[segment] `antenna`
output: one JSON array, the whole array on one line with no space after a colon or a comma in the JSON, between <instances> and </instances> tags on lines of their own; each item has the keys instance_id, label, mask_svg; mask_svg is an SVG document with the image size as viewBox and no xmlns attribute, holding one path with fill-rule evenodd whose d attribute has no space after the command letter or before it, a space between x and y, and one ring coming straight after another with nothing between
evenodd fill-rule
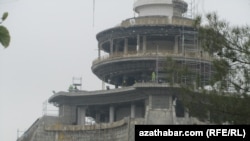
<instances>
[{"instance_id":1,"label":"antenna","mask_svg":"<svg viewBox=\"0 0 250 141\"><path fill-rule=\"evenodd\" d=\"M93 26L94 28L95 18L95 0L93 0Z\"/></svg>"},{"instance_id":2,"label":"antenna","mask_svg":"<svg viewBox=\"0 0 250 141\"><path fill-rule=\"evenodd\" d=\"M72 82L72 83L74 87L74 89L76 89L81 90L82 88L82 78L80 77L73 77Z\"/></svg>"}]
</instances>

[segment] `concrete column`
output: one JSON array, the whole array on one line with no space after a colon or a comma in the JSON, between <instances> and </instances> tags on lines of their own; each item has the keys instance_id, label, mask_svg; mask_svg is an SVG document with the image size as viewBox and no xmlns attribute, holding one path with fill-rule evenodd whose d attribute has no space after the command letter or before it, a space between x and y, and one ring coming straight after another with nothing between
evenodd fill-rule
<instances>
[{"instance_id":1,"label":"concrete column","mask_svg":"<svg viewBox=\"0 0 250 141\"><path fill-rule=\"evenodd\" d=\"M111 38L110 43L110 56L114 55L113 54L113 40Z\"/></svg>"},{"instance_id":2,"label":"concrete column","mask_svg":"<svg viewBox=\"0 0 250 141\"><path fill-rule=\"evenodd\" d=\"M169 102L172 102L172 114L173 124L176 124L176 109L175 111L176 103L177 99L172 97L172 99L170 98L171 101Z\"/></svg>"},{"instance_id":3,"label":"concrete column","mask_svg":"<svg viewBox=\"0 0 250 141\"><path fill-rule=\"evenodd\" d=\"M77 120L78 118L77 125L85 125L86 110L86 107L84 106L80 107L79 106L77 110L78 114L78 117Z\"/></svg>"},{"instance_id":4,"label":"concrete column","mask_svg":"<svg viewBox=\"0 0 250 141\"><path fill-rule=\"evenodd\" d=\"M147 47L147 45L146 36L143 36L143 53L146 53Z\"/></svg>"},{"instance_id":5,"label":"concrete column","mask_svg":"<svg viewBox=\"0 0 250 141\"><path fill-rule=\"evenodd\" d=\"M184 116L185 118L189 118L189 109L186 108L184 112Z\"/></svg>"},{"instance_id":6,"label":"concrete column","mask_svg":"<svg viewBox=\"0 0 250 141\"><path fill-rule=\"evenodd\" d=\"M116 44L114 45L115 49L114 47L115 55L117 55L118 51L118 46L119 48L118 44Z\"/></svg>"},{"instance_id":7,"label":"concrete column","mask_svg":"<svg viewBox=\"0 0 250 141\"><path fill-rule=\"evenodd\" d=\"M114 110L115 112L114 106L110 106L109 109L109 121L110 123L114 122L114 113L115 115Z\"/></svg>"},{"instance_id":8,"label":"concrete column","mask_svg":"<svg viewBox=\"0 0 250 141\"><path fill-rule=\"evenodd\" d=\"M149 95L148 101L148 105L149 109L152 109L152 95Z\"/></svg>"},{"instance_id":9,"label":"concrete column","mask_svg":"<svg viewBox=\"0 0 250 141\"><path fill-rule=\"evenodd\" d=\"M184 56L185 56L185 45L184 47L185 37L183 33L182 37L182 41L181 46L182 44L182 50L181 51Z\"/></svg>"},{"instance_id":10,"label":"concrete column","mask_svg":"<svg viewBox=\"0 0 250 141\"><path fill-rule=\"evenodd\" d=\"M174 53L177 54L178 52L178 36L175 36L174 51Z\"/></svg>"},{"instance_id":11,"label":"concrete column","mask_svg":"<svg viewBox=\"0 0 250 141\"><path fill-rule=\"evenodd\" d=\"M102 58L101 57L101 44L99 42L98 47L98 59Z\"/></svg>"},{"instance_id":12,"label":"concrete column","mask_svg":"<svg viewBox=\"0 0 250 141\"><path fill-rule=\"evenodd\" d=\"M128 38L125 38L124 43L124 54L125 56L128 52Z\"/></svg>"},{"instance_id":13,"label":"concrete column","mask_svg":"<svg viewBox=\"0 0 250 141\"><path fill-rule=\"evenodd\" d=\"M137 54L140 50L140 35L137 35L137 44L136 48Z\"/></svg>"},{"instance_id":14,"label":"concrete column","mask_svg":"<svg viewBox=\"0 0 250 141\"><path fill-rule=\"evenodd\" d=\"M134 103L132 104L131 105L131 118L135 118L136 106Z\"/></svg>"},{"instance_id":15,"label":"concrete column","mask_svg":"<svg viewBox=\"0 0 250 141\"><path fill-rule=\"evenodd\" d=\"M173 120L175 116L173 113L174 107L170 107L171 104L172 106L172 100L169 95L162 95L162 92L160 91L156 91L154 94L150 95L148 100L149 100L148 108L146 110L145 119L145 123L148 124L173 124L174 122ZM155 120L156 119L158 120Z\"/></svg>"},{"instance_id":16,"label":"concrete column","mask_svg":"<svg viewBox=\"0 0 250 141\"><path fill-rule=\"evenodd\" d=\"M100 123L100 113L98 113L100 112L96 113L96 115L95 119L96 123Z\"/></svg>"},{"instance_id":17,"label":"concrete column","mask_svg":"<svg viewBox=\"0 0 250 141\"><path fill-rule=\"evenodd\" d=\"M76 124L76 121L75 121L77 113L76 112L76 107L71 105L61 105L59 108L59 115L61 119L61 122L65 124L72 124L72 123Z\"/></svg>"}]
</instances>

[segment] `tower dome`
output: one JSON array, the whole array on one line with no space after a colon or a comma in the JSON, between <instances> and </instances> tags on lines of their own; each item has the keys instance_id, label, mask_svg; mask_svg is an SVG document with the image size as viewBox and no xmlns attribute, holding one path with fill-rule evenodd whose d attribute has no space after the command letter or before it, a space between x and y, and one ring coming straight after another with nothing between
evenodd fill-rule
<instances>
[{"instance_id":1,"label":"tower dome","mask_svg":"<svg viewBox=\"0 0 250 141\"><path fill-rule=\"evenodd\" d=\"M187 11L187 3L181 0L136 0L134 3L134 10L137 14L138 13L139 18L141 16L166 16L170 18L173 16L180 16Z\"/></svg>"}]
</instances>

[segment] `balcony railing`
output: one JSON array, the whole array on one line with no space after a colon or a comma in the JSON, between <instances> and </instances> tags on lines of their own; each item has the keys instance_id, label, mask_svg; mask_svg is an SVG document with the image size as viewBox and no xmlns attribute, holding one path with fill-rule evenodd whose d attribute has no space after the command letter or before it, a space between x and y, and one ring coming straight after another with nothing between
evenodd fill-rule
<instances>
[{"instance_id":1,"label":"balcony railing","mask_svg":"<svg viewBox=\"0 0 250 141\"><path fill-rule=\"evenodd\" d=\"M173 25L188 26L193 27L194 23L194 20L182 17L178 17L174 16L172 17L172 21L170 21L167 17L163 16L147 16L145 17L130 18L125 20L121 23L122 28L123 27L126 27L138 25L169 25L169 24Z\"/></svg>"},{"instance_id":2,"label":"balcony railing","mask_svg":"<svg viewBox=\"0 0 250 141\"><path fill-rule=\"evenodd\" d=\"M112 55L108 54L108 55L101 56L101 57L94 60L92 64L92 65L96 65L103 62L114 60L124 59L141 58L151 58L155 57L156 59L157 55L159 57L170 57L188 59L195 59L205 61L212 61L212 57L207 54L208 53L204 53L203 52L202 57L200 52L186 52L184 56L182 53L175 53L172 51L161 51L157 53L155 52L147 52L143 53L132 51L134 52L129 52L126 54L125 54L121 52L117 53L115 53Z\"/></svg>"}]
</instances>

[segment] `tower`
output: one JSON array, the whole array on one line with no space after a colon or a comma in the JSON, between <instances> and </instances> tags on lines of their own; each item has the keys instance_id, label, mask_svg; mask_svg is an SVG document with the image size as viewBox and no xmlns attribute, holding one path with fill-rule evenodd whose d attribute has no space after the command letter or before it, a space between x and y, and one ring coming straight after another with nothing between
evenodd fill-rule
<instances>
[{"instance_id":1,"label":"tower","mask_svg":"<svg viewBox=\"0 0 250 141\"><path fill-rule=\"evenodd\" d=\"M94 60L91 68L94 74L101 80L116 87L112 89L91 91L76 90L67 92L63 91L56 93L50 97L49 102L53 103L59 107L59 117L51 117L45 116L36 121L27 132L29 136L21 137L19 141L36 139L36 141L53 140L79 140L83 139L87 141L96 140L105 140L134 141L134 124L197 124L202 123L195 118L190 117L188 111L183 106L178 98L181 92L182 85L198 88L208 84L212 72L211 65L211 60L208 54L200 48L196 30L193 26L193 19L189 19L182 16L187 10L187 3L182 0L137 0L134 4L134 10L139 16L123 20L120 25L100 32L96 36L98 43L98 52L97 59ZM90 123L88 119L92 119Z\"/></svg>"},{"instance_id":2,"label":"tower","mask_svg":"<svg viewBox=\"0 0 250 141\"><path fill-rule=\"evenodd\" d=\"M134 11L138 13L138 17L124 20L120 26L105 30L97 34L98 46L98 58L93 62L92 69L93 73L102 80L107 83L113 84L117 88L124 85L125 81L127 86L131 86L138 82L149 82L152 78L152 73L156 72L156 79L162 82L167 82L166 77L165 63L167 57L171 57L179 67L185 68L189 68L197 74L198 73L203 79L201 80L205 85L209 79L210 67L210 63L207 53L200 54L203 52L198 44L197 30L196 32L192 25L194 20L185 18L181 15L187 10L187 3L181 0L137 0L134 4ZM183 80L187 83L194 81L194 76L189 76L189 81L188 78L176 74L175 83L181 84ZM101 51L109 54L105 56L101 56ZM207 67L205 70L201 68Z\"/></svg>"}]
</instances>

